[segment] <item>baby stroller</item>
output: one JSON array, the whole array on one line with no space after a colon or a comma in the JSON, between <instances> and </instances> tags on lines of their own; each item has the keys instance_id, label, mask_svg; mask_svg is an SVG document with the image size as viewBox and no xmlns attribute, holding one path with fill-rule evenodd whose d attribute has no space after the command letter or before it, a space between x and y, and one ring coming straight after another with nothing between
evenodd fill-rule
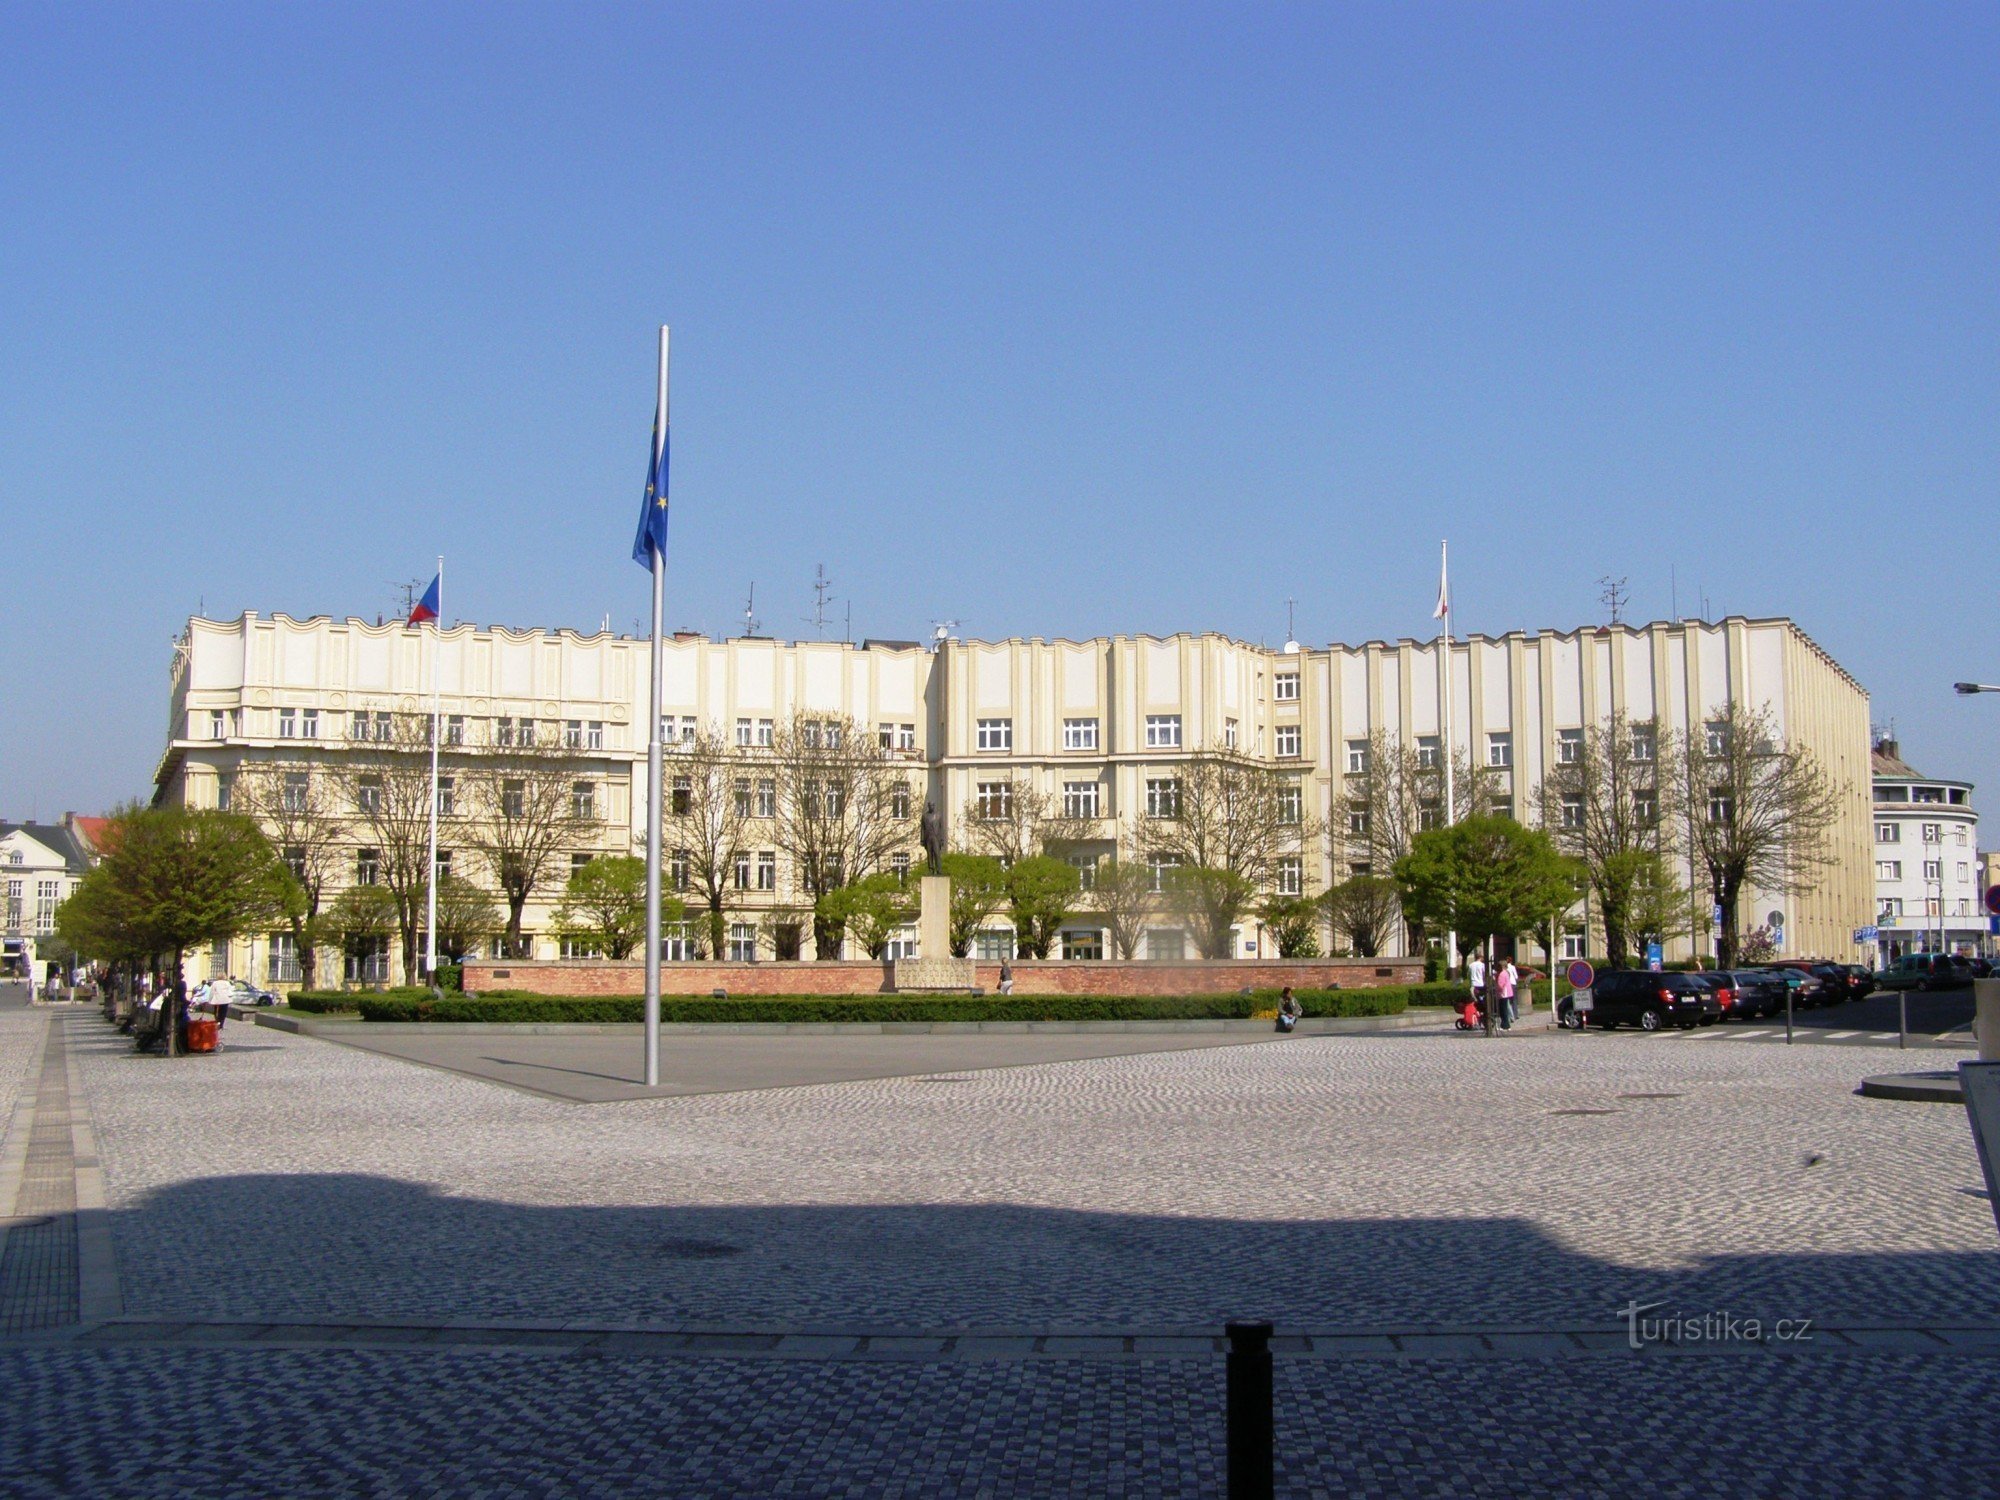
<instances>
[{"instance_id":1,"label":"baby stroller","mask_svg":"<svg viewBox=\"0 0 2000 1500\"><path fill-rule=\"evenodd\" d=\"M1484 1012L1476 998L1468 996L1461 1007L1454 1023L1455 1029L1461 1031L1481 1030L1484 1026Z\"/></svg>"}]
</instances>

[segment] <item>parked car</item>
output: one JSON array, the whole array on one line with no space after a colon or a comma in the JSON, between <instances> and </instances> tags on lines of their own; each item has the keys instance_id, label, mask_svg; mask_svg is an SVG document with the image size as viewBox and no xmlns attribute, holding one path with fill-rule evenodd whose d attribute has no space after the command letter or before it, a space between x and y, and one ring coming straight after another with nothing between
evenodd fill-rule
<instances>
[{"instance_id":1,"label":"parked car","mask_svg":"<svg viewBox=\"0 0 2000 1500\"><path fill-rule=\"evenodd\" d=\"M1728 971L1714 971L1706 977L1726 983L1733 993L1731 1003L1725 1007L1724 1019L1751 1020L1772 1015L1784 1008L1785 983L1772 974L1757 970L1732 970Z\"/></svg>"},{"instance_id":2,"label":"parked car","mask_svg":"<svg viewBox=\"0 0 2000 1500\"><path fill-rule=\"evenodd\" d=\"M1559 1019L1572 1029L1589 1023L1608 1029L1627 1023L1652 1032L1670 1024L1685 1029L1717 1022L1724 1012L1722 1002L1705 974L1640 970L1601 971L1588 991L1566 998ZM1587 1008L1580 1002L1586 992L1589 999Z\"/></svg>"},{"instance_id":3,"label":"parked car","mask_svg":"<svg viewBox=\"0 0 2000 1500\"><path fill-rule=\"evenodd\" d=\"M1812 1008L1824 1002L1824 982L1804 969L1790 966L1771 965L1757 970L1780 984L1789 991L1791 1007L1796 1011ZM1778 1010L1784 1009L1784 1000L1781 994Z\"/></svg>"},{"instance_id":4,"label":"parked car","mask_svg":"<svg viewBox=\"0 0 2000 1500\"><path fill-rule=\"evenodd\" d=\"M1849 966L1830 962L1813 964L1811 971L1822 980L1829 1003L1839 1003L1860 998L1872 989L1872 981L1865 984L1858 980Z\"/></svg>"},{"instance_id":5,"label":"parked car","mask_svg":"<svg viewBox=\"0 0 2000 1500\"><path fill-rule=\"evenodd\" d=\"M1886 990L1933 990L1968 986L1975 977L1970 962L1962 957L1937 953L1906 954L1875 976L1876 986Z\"/></svg>"},{"instance_id":6,"label":"parked car","mask_svg":"<svg viewBox=\"0 0 2000 1500\"><path fill-rule=\"evenodd\" d=\"M1835 1004L1848 998L1845 977L1831 983L1825 971L1834 966L1810 959L1776 960L1762 967L1774 970L1789 970L1805 976L1806 982L1804 989L1795 997L1795 1005L1815 1006Z\"/></svg>"}]
</instances>

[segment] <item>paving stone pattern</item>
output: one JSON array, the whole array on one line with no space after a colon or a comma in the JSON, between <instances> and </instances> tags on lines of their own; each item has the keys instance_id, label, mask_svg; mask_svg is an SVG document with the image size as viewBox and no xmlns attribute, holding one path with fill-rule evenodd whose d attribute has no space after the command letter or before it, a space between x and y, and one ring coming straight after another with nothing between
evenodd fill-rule
<instances>
[{"instance_id":1,"label":"paving stone pattern","mask_svg":"<svg viewBox=\"0 0 2000 1500\"><path fill-rule=\"evenodd\" d=\"M495 1352L0 1349L0 1381L9 1392L9 1436L0 1446L0 1492L30 1500L64 1497L407 1496L1190 1496L1222 1493L1221 1367L1189 1362L952 1364L581 1359ZM1911 1497L1989 1496L1999 1451L1988 1419L2000 1392L2000 1363L1854 1354L1811 1367L1818 1380L1743 1382L1741 1363L1696 1356L1675 1362L1672 1386L1643 1361L1593 1367L1588 1390L1564 1380L1571 1367L1524 1359L1474 1365L1436 1360L1365 1366L1279 1362L1276 1379L1278 1493L1290 1497L1393 1495Z\"/></svg>"},{"instance_id":2,"label":"paving stone pattern","mask_svg":"<svg viewBox=\"0 0 2000 1500\"><path fill-rule=\"evenodd\" d=\"M69 1098L62 1025L51 1024L35 1093L36 1108L27 1140L22 1175L0 1255L0 1333L17 1333L75 1321L78 1314L78 1265L75 1215L76 1201Z\"/></svg>"}]
</instances>

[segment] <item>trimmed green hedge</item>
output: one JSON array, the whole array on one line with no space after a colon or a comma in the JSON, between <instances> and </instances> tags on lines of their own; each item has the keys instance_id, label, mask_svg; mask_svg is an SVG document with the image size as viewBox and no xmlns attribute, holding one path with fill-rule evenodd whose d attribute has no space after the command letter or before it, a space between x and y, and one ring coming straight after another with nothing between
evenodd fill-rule
<instances>
[{"instance_id":1,"label":"trimmed green hedge","mask_svg":"<svg viewBox=\"0 0 2000 1500\"><path fill-rule=\"evenodd\" d=\"M383 991L296 991L287 998L286 1003L292 1009L307 1013L353 1012L361 1001L372 998L411 999L427 997L431 991L421 986L391 988Z\"/></svg>"},{"instance_id":2,"label":"trimmed green hedge","mask_svg":"<svg viewBox=\"0 0 2000 1500\"><path fill-rule=\"evenodd\" d=\"M911 995L710 997L706 996L663 996L659 1007L663 1022L889 1022L1154 1020L1247 1018L1276 1010L1279 991L1265 988L1248 994L1180 996L917 996ZM642 1020L643 999L636 996L561 997L502 991L473 998L454 996L435 1001L426 994L362 996L358 1007L365 1022L628 1023ZM1400 1013L1412 1003L1412 989L1394 987L1377 989L1294 991L1307 1017L1374 1016Z\"/></svg>"}]
</instances>

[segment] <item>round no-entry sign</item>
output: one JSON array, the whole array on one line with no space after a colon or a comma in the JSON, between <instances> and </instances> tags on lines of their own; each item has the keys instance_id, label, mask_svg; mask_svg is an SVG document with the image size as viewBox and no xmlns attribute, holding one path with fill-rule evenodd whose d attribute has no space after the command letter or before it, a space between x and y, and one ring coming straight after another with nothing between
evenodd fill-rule
<instances>
[{"instance_id":1,"label":"round no-entry sign","mask_svg":"<svg viewBox=\"0 0 2000 1500\"><path fill-rule=\"evenodd\" d=\"M1984 898L1986 908L1991 915L2000 916L2000 885L1989 887Z\"/></svg>"},{"instance_id":2,"label":"round no-entry sign","mask_svg":"<svg viewBox=\"0 0 2000 1500\"><path fill-rule=\"evenodd\" d=\"M1566 978L1573 988L1578 989L1590 988L1594 981L1594 969L1587 961L1578 960L1571 963L1566 970Z\"/></svg>"}]
</instances>

